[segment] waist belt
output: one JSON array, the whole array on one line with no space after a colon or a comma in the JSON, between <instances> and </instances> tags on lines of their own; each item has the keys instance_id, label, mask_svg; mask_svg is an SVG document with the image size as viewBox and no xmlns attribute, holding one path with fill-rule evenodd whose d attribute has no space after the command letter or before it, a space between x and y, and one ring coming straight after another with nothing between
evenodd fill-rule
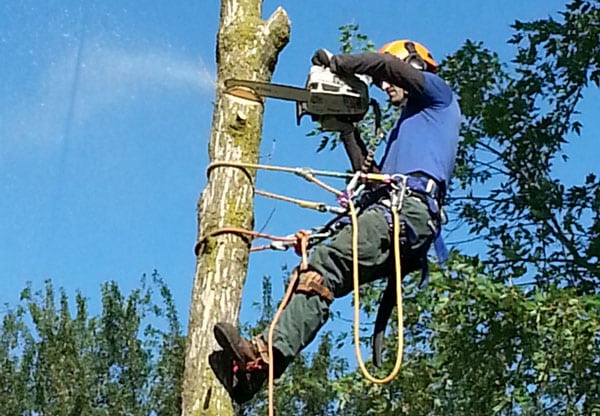
<instances>
[{"instance_id":1,"label":"waist belt","mask_svg":"<svg viewBox=\"0 0 600 416\"><path fill-rule=\"evenodd\" d=\"M441 234L441 226L443 219L442 205L444 197L445 191L444 187L439 185L435 180L427 176L419 175L391 175L391 177L399 177L406 178L407 195L412 195L417 197L428 206L429 212L435 221L429 225L434 233L433 245L435 249L439 265L443 264L448 258L448 251ZM383 205L389 208L390 206L388 185L377 188L370 192L361 200L360 205L363 207L368 207L376 203ZM427 265L426 258L423 266ZM391 222L391 217L387 219Z\"/></svg>"}]
</instances>

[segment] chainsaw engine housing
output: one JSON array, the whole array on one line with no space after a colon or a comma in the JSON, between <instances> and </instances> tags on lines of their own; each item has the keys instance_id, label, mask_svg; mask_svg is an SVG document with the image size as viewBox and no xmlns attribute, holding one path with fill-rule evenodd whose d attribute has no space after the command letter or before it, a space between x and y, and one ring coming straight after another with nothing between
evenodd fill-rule
<instances>
[{"instance_id":1,"label":"chainsaw engine housing","mask_svg":"<svg viewBox=\"0 0 600 416\"><path fill-rule=\"evenodd\" d=\"M311 68L305 87L309 94L307 101L297 101L297 123L299 124L303 115L312 115L312 120L321 123L322 130L335 130L335 119L345 119L352 122L360 121L368 110L369 102L368 86L369 82L368 77L356 75L342 76L332 73L329 68L315 65Z\"/></svg>"}]
</instances>

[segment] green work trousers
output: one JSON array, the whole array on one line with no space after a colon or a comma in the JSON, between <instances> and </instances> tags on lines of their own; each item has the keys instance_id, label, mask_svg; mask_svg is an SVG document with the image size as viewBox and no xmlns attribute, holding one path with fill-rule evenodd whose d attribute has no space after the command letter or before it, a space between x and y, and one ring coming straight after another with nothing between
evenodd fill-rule
<instances>
[{"instance_id":1,"label":"green work trousers","mask_svg":"<svg viewBox=\"0 0 600 416\"><path fill-rule=\"evenodd\" d=\"M274 332L273 347L281 354L275 355L283 361L274 363L280 374L299 352L311 342L329 317L329 303L318 295L309 295L302 293L294 293L279 319ZM382 278L394 275L394 248L392 240L392 228L389 223L389 212L386 219L386 207L377 205L360 213L357 220L358 236L358 255L359 277L361 285ZM347 224L329 240L314 247L309 258L309 266L324 277L324 285L332 291L336 298L343 297L353 290L352 233L352 224ZM434 231L430 225L432 220L427 206L419 197L406 195L399 215L402 221L401 254L403 276L417 269L421 266L420 259L426 255L434 236ZM410 240L406 234L408 224L414 232ZM267 331L263 335L267 340Z\"/></svg>"}]
</instances>

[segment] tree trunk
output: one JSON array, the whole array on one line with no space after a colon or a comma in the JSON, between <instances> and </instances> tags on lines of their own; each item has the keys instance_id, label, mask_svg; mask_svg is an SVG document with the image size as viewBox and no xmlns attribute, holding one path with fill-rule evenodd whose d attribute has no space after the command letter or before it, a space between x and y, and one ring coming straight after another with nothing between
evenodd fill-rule
<instances>
[{"instance_id":1,"label":"tree trunk","mask_svg":"<svg viewBox=\"0 0 600 416\"><path fill-rule=\"evenodd\" d=\"M203 240L198 252L188 327L182 399L182 416L209 415L233 415L234 411L228 395L215 377L208 363L208 355L217 348L212 329L216 322L225 321L237 324L242 292L246 277L250 242L246 237L235 234L221 234L202 239L213 231L222 227L235 227L252 230L254 221L253 199L255 171L231 167L216 167L209 172L208 183L198 202L198 238ZM262 0L222 0L217 46L217 87L209 152L210 161L223 160L258 163L259 149L262 134L263 104L237 99L223 93L224 79L233 78L270 81L279 53L289 40L290 26L288 15L279 7L266 22L261 19Z\"/></svg>"}]
</instances>

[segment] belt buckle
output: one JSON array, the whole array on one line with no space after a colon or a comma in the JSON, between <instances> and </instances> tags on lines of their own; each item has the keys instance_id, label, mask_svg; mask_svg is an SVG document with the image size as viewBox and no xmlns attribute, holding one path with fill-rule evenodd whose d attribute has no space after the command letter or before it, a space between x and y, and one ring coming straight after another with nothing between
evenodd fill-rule
<instances>
[{"instance_id":1,"label":"belt buckle","mask_svg":"<svg viewBox=\"0 0 600 416\"><path fill-rule=\"evenodd\" d=\"M433 179L429 178L427 181L426 190L425 188L426 193L432 196L434 196L435 191L437 187L437 185Z\"/></svg>"}]
</instances>

